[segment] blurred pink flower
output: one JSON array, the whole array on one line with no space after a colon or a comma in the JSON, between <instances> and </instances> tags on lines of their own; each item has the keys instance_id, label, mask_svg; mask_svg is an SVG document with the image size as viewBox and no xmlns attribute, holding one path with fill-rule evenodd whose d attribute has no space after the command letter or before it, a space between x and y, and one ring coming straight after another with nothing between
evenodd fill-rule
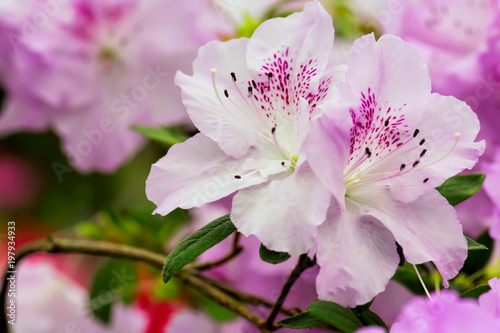
<instances>
[{"instance_id":1,"label":"blurred pink flower","mask_svg":"<svg viewBox=\"0 0 500 333\"><path fill-rule=\"evenodd\" d=\"M481 295L478 300L467 298L460 298L456 291L442 291L438 294L432 294L432 300L420 296L414 298L404 306L396 321L389 331L391 333L455 333L500 332L500 279L494 278L489 281L491 290ZM383 333L387 332L383 328L370 326L357 330L356 333Z\"/></svg>"},{"instance_id":2,"label":"blurred pink flower","mask_svg":"<svg viewBox=\"0 0 500 333\"><path fill-rule=\"evenodd\" d=\"M88 291L53 268L48 261L26 259L18 268L16 287L17 291L16 298L16 325L12 327L15 332L23 333L30 332L44 333L63 332L90 332L94 333L119 332L142 333L146 324L146 318L144 313L137 309L125 306L118 302L113 306L112 321L110 325L106 326L98 322L90 313L87 307L88 299Z\"/></svg>"},{"instance_id":3,"label":"blurred pink flower","mask_svg":"<svg viewBox=\"0 0 500 333\"><path fill-rule=\"evenodd\" d=\"M471 299L462 299L453 291L443 291L439 294L432 295L432 300L421 297L415 298L406 305L389 332L394 333L431 333L458 332L465 333L488 332L496 332L500 331L500 313L499 309L500 295L499 279L495 278L489 281L492 290L480 296L478 301Z\"/></svg>"},{"instance_id":4,"label":"blurred pink flower","mask_svg":"<svg viewBox=\"0 0 500 333\"><path fill-rule=\"evenodd\" d=\"M3 31L0 46L3 52L0 64L1 79L8 93L8 98L0 120L0 135L17 131L53 129L62 137L62 147L78 170L85 172L96 170L110 173L127 160L145 140L130 129L131 125L168 125L189 121L180 100L180 89L173 85L174 72L178 69L188 69L198 47L217 36L217 20L211 21L208 0L197 0L180 3L172 0L73 0L62 2L51 0L23 0L0 5L0 27Z\"/></svg>"},{"instance_id":5,"label":"blurred pink flower","mask_svg":"<svg viewBox=\"0 0 500 333\"><path fill-rule=\"evenodd\" d=\"M376 42L373 35L367 35L355 41L349 60L345 83L339 84L340 100L330 99L320 107L323 112L313 123L304 145L308 163L326 188L332 192L333 200L326 222L318 228L318 262L321 268L317 281L317 288L320 299L330 300L346 306L354 306L368 302L378 293L384 290L397 267L399 259L396 249L396 241L402 247L406 260L413 264L433 261L444 278L444 284L458 273L467 255L466 242L454 209L434 188L440 185L448 178L462 171L473 167L484 150L484 142L474 142L479 130L479 123L476 116L466 104L454 98L431 93L431 82L426 65L413 47L395 36L384 35ZM465 118L468 122L449 122L447 116Z\"/></svg>"}]
</instances>

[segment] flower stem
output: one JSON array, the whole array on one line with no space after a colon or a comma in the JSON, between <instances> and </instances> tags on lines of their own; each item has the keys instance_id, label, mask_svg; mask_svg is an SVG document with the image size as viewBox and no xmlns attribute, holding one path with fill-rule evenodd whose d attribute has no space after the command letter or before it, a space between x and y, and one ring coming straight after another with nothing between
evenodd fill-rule
<instances>
[{"instance_id":1,"label":"flower stem","mask_svg":"<svg viewBox=\"0 0 500 333\"><path fill-rule=\"evenodd\" d=\"M280 311L283 304L291 288L295 282L306 269L313 267L316 263L316 259L310 259L306 254L302 254L299 258L297 265L295 266L282 289L280 294L275 304L274 305L270 314L266 321L266 327L272 330L276 329L273 324L277 316Z\"/></svg>"}]
</instances>

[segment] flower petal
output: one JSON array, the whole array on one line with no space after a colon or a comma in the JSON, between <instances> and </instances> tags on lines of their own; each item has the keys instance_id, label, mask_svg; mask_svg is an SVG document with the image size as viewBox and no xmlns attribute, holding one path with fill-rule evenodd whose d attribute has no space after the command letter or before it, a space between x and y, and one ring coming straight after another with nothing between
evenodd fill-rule
<instances>
[{"instance_id":1,"label":"flower petal","mask_svg":"<svg viewBox=\"0 0 500 333\"><path fill-rule=\"evenodd\" d=\"M316 234L316 227L322 223L325 219L330 200L330 195L317 179L307 164L302 164L300 168L296 168L294 172L290 174L277 175L271 182L238 191L233 201L233 208L231 214L231 219L240 232L247 236L252 234L257 236L262 243L268 248L275 251L282 251L295 255L307 252L314 244L314 238Z\"/></svg>"},{"instance_id":2,"label":"flower petal","mask_svg":"<svg viewBox=\"0 0 500 333\"><path fill-rule=\"evenodd\" d=\"M379 191L357 192L349 194L350 198L363 205L364 214L373 216L382 222L393 234L396 240L403 249L406 260L413 264L419 264L430 261L434 262L444 279L444 286L448 286L447 281L456 275L462 267L467 255L467 243L463 234L461 225L452 206L434 189L410 203L404 203L392 199L388 189Z\"/></svg>"},{"instance_id":3,"label":"flower petal","mask_svg":"<svg viewBox=\"0 0 500 333\"><path fill-rule=\"evenodd\" d=\"M302 12L295 13L285 18L276 18L262 23L255 31L248 45L248 52L246 58L249 69L256 81L265 73L272 72L276 76L283 74L282 80L277 80L278 90L282 89L281 83L287 86L286 74L290 73L292 82L297 86L296 80L303 83L300 95L306 97L309 92L315 92L320 83L321 75L326 67L332 51L334 31L331 17L318 2L308 2Z\"/></svg>"},{"instance_id":4,"label":"flower petal","mask_svg":"<svg viewBox=\"0 0 500 333\"><path fill-rule=\"evenodd\" d=\"M264 182L266 179L256 172L245 175L241 165L243 161L237 160L225 154L214 141L200 133L182 143L174 145L170 150L167 155L154 164L146 182L146 193L148 198L158 206L154 213L165 215L178 207L186 209L200 206L208 202L215 201L231 194L239 189ZM235 175L241 175L240 179L236 179Z\"/></svg>"},{"instance_id":5,"label":"flower petal","mask_svg":"<svg viewBox=\"0 0 500 333\"><path fill-rule=\"evenodd\" d=\"M307 137L305 140L303 150L309 164L316 175L327 189L329 189L337 201L343 205L346 191L346 182L343 175L344 167L347 162L349 152L346 144L349 140L350 130L352 126L352 120L347 109L340 106L340 102L336 99L330 98L318 108L322 114L313 120Z\"/></svg>"},{"instance_id":6,"label":"flower petal","mask_svg":"<svg viewBox=\"0 0 500 333\"><path fill-rule=\"evenodd\" d=\"M182 90L182 100L193 123L203 134L219 144L220 148L227 154L237 158L244 156L250 146L255 144L259 137L252 129L259 131L263 125L256 114L243 100L240 92L247 94L246 81L251 81L245 62L245 57L248 39L242 38L225 42L213 41L200 48L198 57L193 64L194 72L192 77L178 71L174 81ZM213 86L211 69L217 69L215 75L216 93ZM235 73L238 82L233 82L231 73ZM225 95L225 89L227 93L227 99ZM240 90L236 88L237 84Z\"/></svg>"},{"instance_id":7,"label":"flower petal","mask_svg":"<svg viewBox=\"0 0 500 333\"><path fill-rule=\"evenodd\" d=\"M392 234L382 223L372 216L364 214L364 207L347 198L345 212L335 211L333 203L325 223L318 228L318 262L321 268L317 280L317 291L320 299L333 301L344 306L352 307L369 302L376 295L384 290L389 280L394 274L399 262L395 240Z\"/></svg>"},{"instance_id":8,"label":"flower petal","mask_svg":"<svg viewBox=\"0 0 500 333\"><path fill-rule=\"evenodd\" d=\"M391 194L394 199L406 202L413 201L419 196L442 184L446 179L457 174L465 169L471 169L476 163L479 157L484 152L485 142L474 142L479 131L480 126L476 115L468 105L451 96L445 97L438 94L432 94L429 107L421 123L418 127L419 133L411 143L404 147L406 153L390 162L394 164L392 169L397 168L403 163L410 168L418 161L418 165L405 175L392 178L390 184ZM460 135L457 142L456 134Z\"/></svg>"},{"instance_id":9,"label":"flower petal","mask_svg":"<svg viewBox=\"0 0 500 333\"><path fill-rule=\"evenodd\" d=\"M389 35L383 35L376 43L373 34L362 37L355 41L349 59L349 68L346 74L346 84L339 87L343 99L352 103L350 111L353 118L354 125L351 137L351 157L349 163L353 165L363 158L367 147L371 150L372 155L368 162L372 164L383 159L401 146L401 144L411 137L414 129L420 122L428 104L431 90L430 78L425 64L415 49L397 37Z\"/></svg>"}]
</instances>

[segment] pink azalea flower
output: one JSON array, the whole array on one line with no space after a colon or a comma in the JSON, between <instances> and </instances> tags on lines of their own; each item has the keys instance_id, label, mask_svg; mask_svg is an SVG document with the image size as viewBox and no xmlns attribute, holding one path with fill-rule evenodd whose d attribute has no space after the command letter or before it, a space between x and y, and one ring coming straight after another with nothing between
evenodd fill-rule
<instances>
[{"instance_id":1,"label":"pink azalea flower","mask_svg":"<svg viewBox=\"0 0 500 333\"><path fill-rule=\"evenodd\" d=\"M56 1L28 0L13 2L0 7L0 27L4 32L0 41L0 50L4 51L0 65L1 79L8 93L8 98L0 120L0 135L23 130L54 130L62 137L62 147L78 170L86 172L95 170L110 172L126 161L146 140L129 129L131 125L168 125L187 120L179 96L179 89L173 85L173 72L180 68L188 68L198 46L216 37L215 24L206 21L203 7L209 4L204 0L183 2L152 0L145 1L131 0L86 0Z\"/></svg>"},{"instance_id":2,"label":"pink azalea flower","mask_svg":"<svg viewBox=\"0 0 500 333\"><path fill-rule=\"evenodd\" d=\"M399 259L396 249L396 241L402 247L406 260L413 264L433 261L446 281L457 274L467 255L467 245L454 209L434 188L450 177L473 166L484 149L484 142L474 143L479 129L479 123L476 116L466 104L454 98L431 93L431 84L427 68L415 49L395 36L385 35L376 42L372 34L359 39L354 43L344 84L339 84L340 102L333 98L321 106L323 113L313 124L305 144L305 151L309 164L318 177L331 192L333 200L326 222L319 227L317 259L321 269L316 282L319 298L334 301L346 306L366 303L383 290L397 267Z\"/></svg>"},{"instance_id":3,"label":"pink azalea flower","mask_svg":"<svg viewBox=\"0 0 500 333\"><path fill-rule=\"evenodd\" d=\"M102 325L90 314L87 306L88 298L88 291L56 270L47 260L24 260L18 270L16 286L17 292L16 296L17 314L16 326L12 326L14 332L24 333L29 332L47 333L58 332L90 332L101 333L124 332L139 333L143 331L147 324L145 314L139 310L117 303L113 306L112 321L109 326Z\"/></svg>"},{"instance_id":4,"label":"pink azalea flower","mask_svg":"<svg viewBox=\"0 0 500 333\"><path fill-rule=\"evenodd\" d=\"M429 66L432 79L433 89L439 93L457 95L467 91L473 85L477 85L481 69L480 55L486 50L488 37L493 31L493 22L498 12L497 0L462 0L458 1L446 0L417 0L404 2L389 7L393 9L381 23L385 32L397 35L417 48Z\"/></svg>"},{"instance_id":5,"label":"pink azalea flower","mask_svg":"<svg viewBox=\"0 0 500 333\"><path fill-rule=\"evenodd\" d=\"M500 313L498 305L500 301L499 284L499 280L495 278L489 281L492 290L480 296L478 301L471 299L461 299L454 291L443 291L439 294L434 294L431 300L421 297L416 298L407 304L390 330L391 333L416 333L423 332L427 333L460 332L466 333L487 332L496 332L500 330Z\"/></svg>"},{"instance_id":6,"label":"pink azalea flower","mask_svg":"<svg viewBox=\"0 0 500 333\"><path fill-rule=\"evenodd\" d=\"M202 47L194 64L194 76L177 73L176 82L182 88L183 102L192 121L201 132L183 143L172 147L166 156L154 164L146 184L147 197L159 206L154 213L167 214L177 207L186 208L197 207L237 192L233 200L231 219L241 233L247 236L254 234L269 249L288 252L293 255L309 251L314 244L317 226L324 221L330 200L328 192L316 178L305 160L301 147L307 134L311 119L321 104L332 91L332 81L343 71L329 65L334 33L331 18L317 2L309 2L302 12L264 22L250 39L243 38L226 42L212 42Z\"/></svg>"},{"instance_id":7,"label":"pink azalea flower","mask_svg":"<svg viewBox=\"0 0 500 333\"><path fill-rule=\"evenodd\" d=\"M481 295L478 300L464 298L460 298L455 291L443 291L438 294L432 294L432 299L421 297L416 297L406 304L389 332L394 333L455 333L498 332L500 329L500 279L494 278L489 281L491 290ZM371 326L357 330L356 333L383 333L387 332L383 328Z\"/></svg>"}]
</instances>

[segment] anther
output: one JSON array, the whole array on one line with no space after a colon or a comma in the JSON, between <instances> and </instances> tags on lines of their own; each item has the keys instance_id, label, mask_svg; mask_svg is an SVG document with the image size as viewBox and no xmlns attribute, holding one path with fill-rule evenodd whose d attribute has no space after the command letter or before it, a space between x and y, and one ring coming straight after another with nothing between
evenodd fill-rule
<instances>
[{"instance_id":1,"label":"anther","mask_svg":"<svg viewBox=\"0 0 500 333\"><path fill-rule=\"evenodd\" d=\"M273 136L276 130L276 127L273 127L271 130L271 134L272 132Z\"/></svg>"},{"instance_id":2,"label":"anther","mask_svg":"<svg viewBox=\"0 0 500 333\"><path fill-rule=\"evenodd\" d=\"M239 175L235 175L234 178L236 179L240 179L243 178Z\"/></svg>"},{"instance_id":3,"label":"anther","mask_svg":"<svg viewBox=\"0 0 500 333\"><path fill-rule=\"evenodd\" d=\"M414 133L413 134L414 139L419 133L419 129L415 129Z\"/></svg>"},{"instance_id":4,"label":"anther","mask_svg":"<svg viewBox=\"0 0 500 333\"><path fill-rule=\"evenodd\" d=\"M234 72L231 72L231 76L234 82L236 82L237 81L236 76Z\"/></svg>"},{"instance_id":5,"label":"anther","mask_svg":"<svg viewBox=\"0 0 500 333\"><path fill-rule=\"evenodd\" d=\"M283 161L282 160L281 164L284 168L285 165L285 162Z\"/></svg>"},{"instance_id":6,"label":"anther","mask_svg":"<svg viewBox=\"0 0 500 333\"><path fill-rule=\"evenodd\" d=\"M403 171L405 169L406 165L405 164L401 164L400 169L400 171Z\"/></svg>"},{"instance_id":7,"label":"anther","mask_svg":"<svg viewBox=\"0 0 500 333\"><path fill-rule=\"evenodd\" d=\"M365 149L365 152L368 157L369 158L370 158L372 154L369 148L367 146Z\"/></svg>"},{"instance_id":8,"label":"anther","mask_svg":"<svg viewBox=\"0 0 500 333\"><path fill-rule=\"evenodd\" d=\"M414 162L412 166L415 167L420 163L420 160L418 160Z\"/></svg>"},{"instance_id":9,"label":"anther","mask_svg":"<svg viewBox=\"0 0 500 333\"><path fill-rule=\"evenodd\" d=\"M256 82L253 80L251 81L254 88L254 89L258 89L257 86Z\"/></svg>"},{"instance_id":10,"label":"anther","mask_svg":"<svg viewBox=\"0 0 500 333\"><path fill-rule=\"evenodd\" d=\"M384 124L386 127L389 125L389 120L386 120Z\"/></svg>"},{"instance_id":11,"label":"anther","mask_svg":"<svg viewBox=\"0 0 500 333\"><path fill-rule=\"evenodd\" d=\"M229 98L229 94L227 90L224 90L224 94L226 98Z\"/></svg>"},{"instance_id":12,"label":"anther","mask_svg":"<svg viewBox=\"0 0 500 333\"><path fill-rule=\"evenodd\" d=\"M425 178L423 181L423 183L426 183L429 179L430 178Z\"/></svg>"},{"instance_id":13,"label":"anther","mask_svg":"<svg viewBox=\"0 0 500 333\"><path fill-rule=\"evenodd\" d=\"M420 152L420 157L423 157L427 151L427 149L423 149L421 153Z\"/></svg>"},{"instance_id":14,"label":"anther","mask_svg":"<svg viewBox=\"0 0 500 333\"><path fill-rule=\"evenodd\" d=\"M268 80L271 81L273 74L270 72L268 75Z\"/></svg>"},{"instance_id":15,"label":"anther","mask_svg":"<svg viewBox=\"0 0 500 333\"><path fill-rule=\"evenodd\" d=\"M425 139L422 139L419 143L419 145L423 145L425 143Z\"/></svg>"},{"instance_id":16,"label":"anther","mask_svg":"<svg viewBox=\"0 0 500 333\"><path fill-rule=\"evenodd\" d=\"M253 95L253 91L252 87L248 87L248 92L251 97Z\"/></svg>"},{"instance_id":17,"label":"anther","mask_svg":"<svg viewBox=\"0 0 500 333\"><path fill-rule=\"evenodd\" d=\"M288 79L286 80L290 80L290 74L287 74L286 78Z\"/></svg>"}]
</instances>

